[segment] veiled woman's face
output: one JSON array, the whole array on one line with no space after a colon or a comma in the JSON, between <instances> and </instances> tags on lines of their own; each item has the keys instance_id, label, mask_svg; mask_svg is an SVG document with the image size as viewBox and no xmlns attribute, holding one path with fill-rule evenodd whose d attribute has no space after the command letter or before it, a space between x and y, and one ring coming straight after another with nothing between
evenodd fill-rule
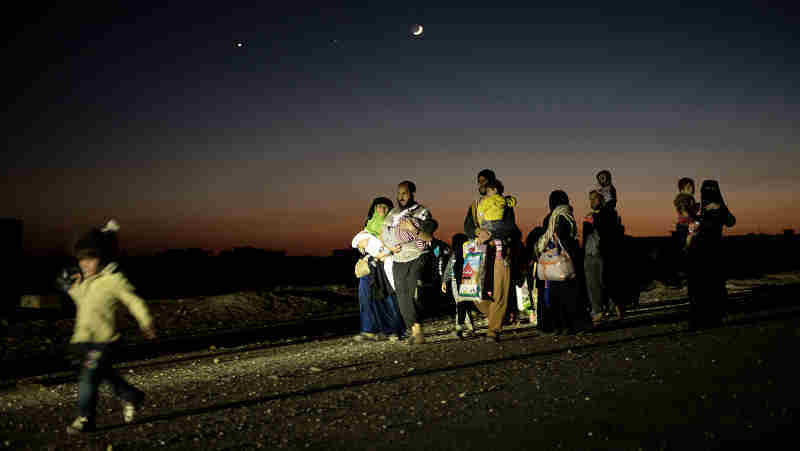
<instances>
[{"instance_id":1,"label":"veiled woman's face","mask_svg":"<svg viewBox=\"0 0 800 451\"><path fill-rule=\"evenodd\" d=\"M379 214L381 216L385 216L388 214L389 210L388 206L384 204L379 204L375 206L375 212Z\"/></svg>"}]
</instances>

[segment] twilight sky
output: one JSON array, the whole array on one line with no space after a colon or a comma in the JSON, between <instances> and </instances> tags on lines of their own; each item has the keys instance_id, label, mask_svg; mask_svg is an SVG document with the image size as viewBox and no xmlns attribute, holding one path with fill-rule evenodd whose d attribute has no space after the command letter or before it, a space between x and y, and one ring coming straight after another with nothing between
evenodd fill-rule
<instances>
[{"instance_id":1,"label":"twilight sky","mask_svg":"<svg viewBox=\"0 0 800 451\"><path fill-rule=\"evenodd\" d=\"M579 216L588 210L586 195L600 169L610 169L620 197L619 209L629 233L635 236L667 235L675 223L673 201L680 176L719 179L727 203L739 222L729 234L800 229L800 151L800 31L799 10L765 6L768 2L726 2L707 8L656 7L637 2L592 6L560 1L558 8L469 8L394 6L354 8L325 8L230 1L226 2L170 2L167 7L138 2L96 7L70 5L29 11L9 19L16 34L9 46L12 99L8 121L9 149L0 159L8 174L1 181L0 215L24 220L26 250L35 253L64 247L77 233L115 216L121 224L122 245L134 254L169 248L198 247L217 250L244 245L286 250L293 255L329 255L332 249L349 247L351 237L361 228L372 197L383 195L393 198L397 183L408 178L418 185L417 197L440 222L439 237L447 240L461 228L466 209L476 194L475 176L481 168L493 168L510 193L519 197L518 223L525 234L545 216L549 191L559 188L567 191ZM408 35L414 22L426 27L421 40Z\"/></svg>"}]
</instances>

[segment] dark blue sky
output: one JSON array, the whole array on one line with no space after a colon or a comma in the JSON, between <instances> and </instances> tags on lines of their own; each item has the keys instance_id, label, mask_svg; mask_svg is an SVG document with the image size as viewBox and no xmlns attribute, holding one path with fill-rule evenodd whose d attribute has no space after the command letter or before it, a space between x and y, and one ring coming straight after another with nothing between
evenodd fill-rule
<instances>
[{"instance_id":1,"label":"dark blue sky","mask_svg":"<svg viewBox=\"0 0 800 451\"><path fill-rule=\"evenodd\" d=\"M416 180L420 196L440 220L444 239L457 231L474 190L474 176L482 167L494 167L509 191L521 197L518 216L524 233L541 220L549 190L566 189L580 213L596 171L610 167L621 196L620 208L633 235L666 234L674 221L671 203L678 177L718 178L740 223L732 232L773 231L800 225L796 204L800 109L797 11L766 2L727 2L708 8L645 5L639 2L597 6L563 2L556 8L458 8L410 7L327 8L230 2L211 5L181 2L153 8L145 2L126 2L126 6L69 6L28 11L10 19L17 36L10 43L12 86L10 154L1 158L10 173L2 188L14 194L0 204L2 215L25 219L28 248L55 247L73 231L115 215L121 219L126 245L139 250L191 246L216 249L246 244L320 255L348 244L373 196L391 195L400 179ZM415 22L426 27L421 40L408 36Z\"/></svg>"}]
</instances>

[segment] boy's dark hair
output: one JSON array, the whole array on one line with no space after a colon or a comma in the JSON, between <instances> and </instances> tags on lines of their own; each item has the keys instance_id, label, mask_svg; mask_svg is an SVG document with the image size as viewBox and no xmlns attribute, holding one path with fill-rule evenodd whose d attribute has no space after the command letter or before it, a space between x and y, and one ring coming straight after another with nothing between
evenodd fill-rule
<instances>
[{"instance_id":1,"label":"boy's dark hair","mask_svg":"<svg viewBox=\"0 0 800 451\"><path fill-rule=\"evenodd\" d=\"M414 194L416 191L416 185L411 181L406 180L399 183L398 186L406 186L410 194Z\"/></svg>"},{"instance_id":2,"label":"boy's dark hair","mask_svg":"<svg viewBox=\"0 0 800 451\"><path fill-rule=\"evenodd\" d=\"M496 180L496 176L494 172L490 169L483 169L478 173L477 178L483 177L490 181Z\"/></svg>"},{"instance_id":3,"label":"boy's dark hair","mask_svg":"<svg viewBox=\"0 0 800 451\"><path fill-rule=\"evenodd\" d=\"M452 250L454 257L458 259L457 261L463 261L463 246L469 239L467 235L463 233L457 233L453 235L452 240L451 239Z\"/></svg>"},{"instance_id":4,"label":"boy's dark hair","mask_svg":"<svg viewBox=\"0 0 800 451\"><path fill-rule=\"evenodd\" d=\"M611 180L611 173L609 170L605 169L600 171L596 174L596 178L600 178L598 177L603 174L607 175Z\"/></svg>"},{"instance_id":5,"label":"boy's dark hair","mask_svg":"<svg viewBox=\"0 0 800 451\"><path fill-rule=\"evenodd\" d=\"M489 180L486 185L486 188L493 188L497 190L497 194L502 195L504 194L504 187L501 181L496 179L492 180Z\"/></svg>"},{"instance_id":6,"label":"boy's dark hair","mask_svg":"<svg viewBox=\"0 0 800 451\"><path fill-rule=\"evenodd\" d=\"M420 227L420 231L427 234L432 237L438 228L438 221L432 218L430 218L423 221Z\"/></svg>"},{"instance_id":7,"label":"boy's dark hair","mask_svg":"<svg viewBox=\"0 0 800 451\"><path fill-rule=\"evenodd\" d=\"M100 262L100 266L104 266L112 260L116 258L119 251L119 246L116 233L112 231L103 231L99 229L91 229L89 232L79 238L74 246L74 255L77 260L88 258L97 258Z\"/></svg>"},{"instance_id":8,"label":"boy's dark hair","mask_svg":"<svg viewBox=\"0 0 800 451\"><path fill-rule=\"evenodd\" d=\"M679 191L682 191L685 187L690 185L695 188L695 184L693 180L693 179L686 177L682 178L678 181L678 187Z\"/></svg>"},{"instance_id":9,"label":"boy's dark hair","mask_svg":"<svg viewBox=\"0 0 800 451\"><path fill-rule=\"evenodd\" d=\"M696 202L693 196L689 194L685 193L679 193L674 200L674 205L678 213L685 212L693 217L694 210L694 206Z\"/></svg>"}]
</instances>

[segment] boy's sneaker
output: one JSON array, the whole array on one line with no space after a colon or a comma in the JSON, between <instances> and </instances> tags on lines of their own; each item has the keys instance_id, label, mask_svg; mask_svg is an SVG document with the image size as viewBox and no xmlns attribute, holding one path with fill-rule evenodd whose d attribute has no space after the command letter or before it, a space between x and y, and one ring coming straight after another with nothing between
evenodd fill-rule
<instances>
[{"instance_id":1,"label":"boy's sneaker","mask_svg":"<svg viewBox=\"0 0 800 451\"><path fill-rule=\"evenodd\" d=\"M134 421L136 414L138 408L142 405L144 399L143 395L137 402L133 402L123 401L122 404L123 419L125 423L130 423Z\"/></svg>"},{"instance_id":2,"label":"boy's sneaker","mask_svg":"<svg viewBox=\"0 0 800 451\"><path fill-rule=\"evenodd\" d=\"M355 335L354 340L359 342L366 341L378 341L378 336L374 333L366 332L362 332L356 336Z\"/></svg>"},{"instance_id":3,"label":"boy's sneaker","mask_svg":"<svg viewBox=\"0 0 800 451\"><path fill-rule=\"evenodd\" d=\"M67 426L67 434L76 434L89 432L93 432L95 428L93 424L91 424L88 418L83 416L78 416L71 424Z\"/></svg>"},{"instance_id":4,"label":"boy's sneaker","mask_svg":"<svg viewBox=\"0 0 800 451\"><path fill-rule=\"evenodd\" d=\"M458 325L455 327L454 334L458 339L463 339L464 331L462 326L461 325Z\"/></svg>"}]
</instances>

